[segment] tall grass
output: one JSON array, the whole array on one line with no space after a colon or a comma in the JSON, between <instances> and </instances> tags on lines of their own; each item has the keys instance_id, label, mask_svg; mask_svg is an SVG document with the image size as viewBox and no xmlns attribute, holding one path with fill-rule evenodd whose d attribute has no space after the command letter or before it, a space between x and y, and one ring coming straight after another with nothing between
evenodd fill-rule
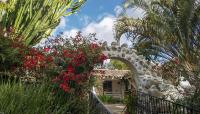
<instances>
[{"instance_id":1,"label":"tall grass","mask_svg":"<svg viewBox=\"0 0 200 114\"><path fill-rule=\"evenodd\" d=\"M52 98L53 100L53 96L51 93L51 92L50 88L49 88L43 84L41 85L27 85L27 87L21 83L13 82L11 82L5 83L4 82L0 84L0 112L2 112L6 114L47 114L47 112L51 103Z\"/></svg>"},{"instance_id":2,"label":"tall grass","mask_svg":"<svg viewBox=\"0 0 200 114\"><path fill-rule=\"evenodd\" d=\"M38 84L25 84L18 82L4 82L0 83L0 112L2 112L5 114L69 114L86 114L87 112L87 99L80 99L79 97L71 95L59 94L56 95L52 93L52 87L48 83Z\"/></svg>"}]
</instances>

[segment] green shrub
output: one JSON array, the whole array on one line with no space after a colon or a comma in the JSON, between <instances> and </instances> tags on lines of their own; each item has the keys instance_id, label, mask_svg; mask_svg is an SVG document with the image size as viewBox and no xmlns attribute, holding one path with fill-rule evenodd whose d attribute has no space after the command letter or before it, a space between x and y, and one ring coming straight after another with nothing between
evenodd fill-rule
<instances>
[{"instance_id":1,"label":"green shrub","mask_svg":"<svg viewBox=\"0 0 200 114\"><path fill-rule=\"evenodd\" d=\"M64 95L60 94L58 95L53 93L52 88L48 83L38 84L25 84L18 82L14 82L6 83L2 82L0 85L0 112L2 112L6 114L67 114L65 113L74 114L86 114L87 112L87 102L88 102L86 98L83 98L77 97L73 95L68 95L64 94Z\"/></svg>"},{"instance_id":2,"label":"green shrub","mask_svg":"<svg viewBox=\"0 0 200 114\"><path fill-rule=\"evenodd\" d=\"M119 98L116 98L110 95L102 95L98 96L99 98L102 102L110 104L123 103L123 100Z\"/></svg>"},{"instance_id":3,"label":"green shrub","mask_svg":"<svg viewBox=\"0 0 200 114\"><path fill-rule=\"evenodd\" d=\"M193 109L200 110L200 91L198 88L194 93L194 94L189 96L182 99L179 99L175 102L181 104L182 104L189 107L192 107Z\"/></svg>"},{"instance_id":4,"label":"green shrub","mask_svg":"<svg viewBox=\"0 0 200 114\"><path fill-rule=\"evenodd\" d=\"M129 92L127 96L125 97L126 111L128 114L136 114L135 109L136 109L135 105L136 106L135 104L137 100L137 98L133 95L132 94L134 93Z\"/></svg>"},{"instance_id":5,"label":"green shrub","mask_svg":"<svg viewBox=\"0 0 200 114\"><path fill-rule=\"evenodd\" d=\"M18 45L18 42L14 42L11 38L7 37L6 37L0 33L0 71L3 72L1 71L6 71L10 70L14 67L18 66L20 64L21 58L21 54L19 52L18 48L15 48L14 45ZM1 29L0 32L2 32Z\"/></svg>"},{"instance_id":6,"label":"green shrub","mask_svg":"<svg viewBox=\"0 0 200 114\"><path fill-rule=\"evenodd\" d=\"M2 82L0 86L0 111L5 113L6 114L35 114L39 113L41 114L45 114L47 110L45 109L48 109L51 102L50 102L52 98L52 94L50 94L50 89L43 85L37 86L39 85L27 85L27 87L21 83L12 82L8 83L6 83Z\"/></svg>"}]
</instances>

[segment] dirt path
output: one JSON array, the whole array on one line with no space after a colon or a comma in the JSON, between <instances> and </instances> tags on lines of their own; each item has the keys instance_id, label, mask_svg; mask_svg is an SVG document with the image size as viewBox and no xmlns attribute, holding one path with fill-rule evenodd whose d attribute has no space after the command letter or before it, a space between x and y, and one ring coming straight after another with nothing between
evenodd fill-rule
<instances>
[{"instance_id":1,"label":"dirt path","mask_svg":"<svg viewBox=\"0 0 200 114\"><path fill-rule=\"evenodd\" d=\"M105 106L109 109L111 109L109 110L113 112L113 114L125 114L123 113L125 106L126 105L120 104L105 104Z\"/></svg>"}]
</instances>

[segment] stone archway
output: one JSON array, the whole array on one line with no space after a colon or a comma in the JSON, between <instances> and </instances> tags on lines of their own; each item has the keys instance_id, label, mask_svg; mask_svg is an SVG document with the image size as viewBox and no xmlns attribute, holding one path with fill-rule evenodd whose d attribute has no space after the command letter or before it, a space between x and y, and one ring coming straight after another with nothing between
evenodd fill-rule
<instances>
[{"instance_id":1,"label":"stone archway","mask_svg":"<svg viewBox=\"0 0 200 114\"><path fill-rule=\"evenodd\" d=\"M150 94L154 96L161 97L165 97L168 99L176 99L181 96L181 95L175 86L174 86L169 82L165 80L160 76L153 70L153 68L155 65L155 64L146 60L145 60L144 56L140 55L137 55L137 51L134 49L128 48L128 45L126 44L121 45L121 46L116 42L112 42L110 47L109 47L105 41L103 45L104 49L103 53L109 57L111 59L117 59L127 64L131 69L133 73L134 71L134 75L132 78L136 84L136 89L143 92Z\"/></svg>"}]
</instances>

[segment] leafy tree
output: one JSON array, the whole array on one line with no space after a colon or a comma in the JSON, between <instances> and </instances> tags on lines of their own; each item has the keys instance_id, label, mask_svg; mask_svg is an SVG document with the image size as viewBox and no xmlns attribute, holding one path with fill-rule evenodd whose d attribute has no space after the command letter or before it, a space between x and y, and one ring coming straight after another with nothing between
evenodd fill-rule
<instances>
[{"instance_id":1,"label":"leafy tree","mask_svg":"<svg viewBox=\"0 0 200 114\"><path fill-rule=\"evenodd\" d=\"M126 64L118 60L111 60L111 63L114 68L120 70L128 70L129 68Z\"/></svg>"}]
</instances>

